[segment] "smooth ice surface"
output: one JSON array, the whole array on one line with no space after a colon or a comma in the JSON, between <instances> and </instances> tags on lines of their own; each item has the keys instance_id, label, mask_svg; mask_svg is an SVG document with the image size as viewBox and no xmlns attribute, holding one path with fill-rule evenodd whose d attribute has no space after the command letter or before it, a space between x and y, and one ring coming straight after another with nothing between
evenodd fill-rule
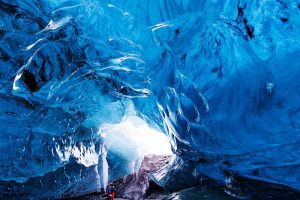
<instances>
[{"instance_id":1,"label":"smooth ice surface","mask_svg":"<svg viewBox=\"0 0 300 200\"><path fill-rule=\"evenodd\" d=\"M110 151L100 128L109 124L123 124L122 119L136 116L153 128L166 134L177 157L177 165L169 171L185 171L199 181L204 177L209 177L229 187L234 174L256 180L281 184L300 191L300 19L300 1L293 0L123 0L0 0L0 192L0 197L31 198L54 198L75 196L100 189L108 180L128 173L131 167L116 150ZM128 140L128 148L122 143L123 151L131 151L130 147L136 145L130 131L123 138ZM118 131L106 135L110 142L120 139ZM134 107L134 112L128 113L129 107ZM106 172L108 167L112 169L113 173ZM157 177L163 181L169 177Z\"/></svg>"}]
</instances>

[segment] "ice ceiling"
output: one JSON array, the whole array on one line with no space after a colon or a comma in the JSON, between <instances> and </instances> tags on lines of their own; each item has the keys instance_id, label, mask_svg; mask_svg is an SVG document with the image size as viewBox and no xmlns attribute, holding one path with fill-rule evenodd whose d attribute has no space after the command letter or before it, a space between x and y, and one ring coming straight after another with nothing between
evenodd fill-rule
<instances>
[{"instance_id":1,"label":"ice ceiling","mask_svg":"<svg viewBox=\"0 0 300 200\"><path fill-rule=\"evenodd\" d=\"M0 167L0 197L47 198L70 197L94 191L104 186L107 181L130 172L133 167L120 153L130 151L133 135L120 135L116 124L122 125L122 119L135 118L166 134L177 157L175 171L184 168L198 180L207 177L233 189L230 185L234 174L254 180L277 183L300 191L300 16L300 1L293 0L147 0L0 0ZM166 177L157 174L156 182L166 188L170 187ZM121 150L114 142L122 139ZM109 143L114 150L109 152Z\"/></svg>"}]
</instances>

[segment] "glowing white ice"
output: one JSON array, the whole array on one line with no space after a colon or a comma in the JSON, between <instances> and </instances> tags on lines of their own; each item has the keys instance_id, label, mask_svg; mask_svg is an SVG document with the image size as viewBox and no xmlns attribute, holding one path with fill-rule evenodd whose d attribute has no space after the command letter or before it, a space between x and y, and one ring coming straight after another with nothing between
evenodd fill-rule
<instances>
[{"instance_id":1,"label":"glowing white ice","mask_svg":"<svg viewBox=\"0 0 300 200\"><path fill-rule=\"evenodd\" d=\"M170 145L167 137L162 133L149 127L145 121L140 118L136 116L131 116L124 118L122 122L118 124L105 124L101 126L101 135L102 133L109 150L119 154L126 159L130 160L139 159L145 155L149 154L164 155L168 155L172 154Z\"/></svg>"}]
</instances>

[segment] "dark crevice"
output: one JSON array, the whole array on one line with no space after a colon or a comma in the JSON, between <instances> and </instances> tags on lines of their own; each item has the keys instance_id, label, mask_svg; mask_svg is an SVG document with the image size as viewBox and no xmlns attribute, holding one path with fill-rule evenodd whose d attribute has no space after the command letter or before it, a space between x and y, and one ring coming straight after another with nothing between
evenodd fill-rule
<instances>
[{"instance_id":1,"label":"dark crevice","mask_svg":"<svg viewBox=\"0 0 300 200\"><path fill-rule=\"evenodd\" d=\"M25 70L22 75L22 78L24 82L28 87L31 92L35 92L39 90L40 87L39 87L33 74L34 73L29 72L31 71Z\"/></svg>"},{"instance_id":2,"label":"dark crevice","mask_svg":"<svg viewBox=\"0 0 300 200\"><path fill-rule=\"evenodd\" d=\"M0 9L5 12L8 13L12 13L14 14L18 12L17 10L17 6L15 5L13 5L3 2L0 1Z\"/></svg>"},{"instance_id":3,"label":"dark crevice","mask_svg":"<svg viewBox=\"0 0 300 200\"><path fill-rule=\"evenodd\" d=\"M149 188L148 190L144 196L145 197L149 197L151 194L156 193L167 193L167 191L162 187L158 185L153 181L150 180L149 183Z\"/></svg>"},{"instance_id":4,"label":"dark crevice","mask_svg":"<svg viewBox=\"0 0 300 200\"><path fill-rule=\"evenodd\" d=\"M180 32L180 29L176 29L175 32L175 38L177 38Z\"/></svg>"},{"instance_id":5,"label":"dark crevice","mask_svg":"<svg viewBox=\"0 0 300 200\"><path fill-rule=\"evenodd\" d=\"M288 18L281 17L280 19L283 23L287 23L289 21Z\"/></svg>"},{"instance_id":6,"label":"dark crevice","mask_svg":"<svg viewBox=\"0 0 300 200\"><path fill-rule=\"evenodd\" d=\"M215 67L211 69L212 74L213 73L216 73L218 78L221 79L223 77L223 73L222 70L223 66L221 64L219 67Z\"/></svg>"},{"instance_id":7,"label":"dark crevice","mask_svg":"<svg viewBox=\"0 0 300 200\"><path fill-rule=\"evenodd\" d=\"M5 52L4 51L0 46L0 59L4 61L8 61L10 58L10 56Z\"/></svg>"},{"instance_id":8,"label":"dark crevice","mask_svg":"<svg viewBox=\"0 0 300 200\"><path fill-rule=\"evenodd\" d=\"M238 16L236 20L238 23L243 24L244 28L245 28L247 36L245 37L247 41L249 38L252 39L254 38L254 26L253 26L250 24L249 24L247 19L244 14L244 10L245 10L247 4L245 4L244 7L242 7L238 6Z\"/></svg>"}]
</instances>

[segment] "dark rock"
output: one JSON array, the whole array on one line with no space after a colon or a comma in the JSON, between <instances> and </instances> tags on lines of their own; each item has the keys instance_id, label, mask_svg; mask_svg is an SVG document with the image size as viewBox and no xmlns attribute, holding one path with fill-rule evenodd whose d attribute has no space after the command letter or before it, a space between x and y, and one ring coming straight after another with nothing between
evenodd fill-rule
<instances>
[{"instance_id":1,"label":"dark rock","mask_svg":"<svg viewBox=\"0 0 300 200\"><path fill-rule=\"evenodd\" d=\"M132 199L136 200L145 198L148 195L150 195L151 188L155 188L152 190L158 191L165 192L163 188L154 183L149 177L149 174L157 171L163 168L167 165L172 158L172 156L165 156L149 155L144 157L144 160L142 161L140 169L138 173L135 173L118 179L109 184L111 186L115 186L116 192L116 196L121 198Z\"/></svg>"}]
</instances>

